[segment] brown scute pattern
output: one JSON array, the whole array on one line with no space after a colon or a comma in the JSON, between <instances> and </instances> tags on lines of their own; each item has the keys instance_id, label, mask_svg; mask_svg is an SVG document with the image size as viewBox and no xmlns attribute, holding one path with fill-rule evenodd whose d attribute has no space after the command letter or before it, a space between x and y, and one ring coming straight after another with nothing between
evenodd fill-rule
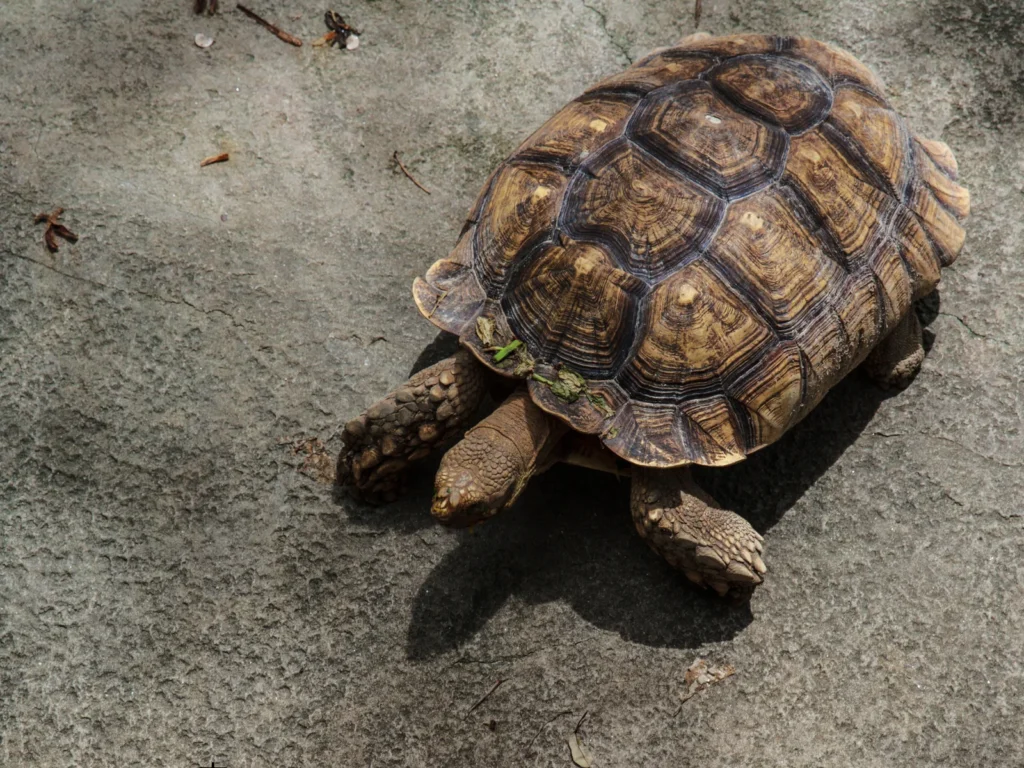
<instances>
[{"instance_id":1,"label":"brown scute pattern","mask_svg":"<svg viewBox=\"0 0 1024 768\"><path fill-rule=\"evenodd\" d=\"M787 145L786 134L776 126L756 120L732 107L705 82L691 81L662 89L645 98L639 105L629 130L631 137L666 163L679 167L689 176L721 198L732 199L750 194L776 180L784 165Z\"/></svg>"},{"instance_id":2,"label":"brown scute pattern","mask_svg":"<svg viewBox=\"0 0 1024 768\"><path fill-rule=\"evenodd\" d=\"M927 153L930 157L943 171L948 176L953 180L956 181L958 177L958 167L956 159L948 145L942 142L927 139L919 136L914 136L914 143Z\"/></svg>"},{"instance_id":3,"label":"brown scute pattern","mask_svg":"<svg viewBox=\"0 0 1024 768\"><path fill-rule=\"evenodd\" d=\"M548 386L532 378L529 382L529 387L532 398L542 409L567 421L578 431L588 434L604 434L611 428L611 421L605 410L597 408L589 397L581 397L570 403L558 398ZM590 380L587 385L591 397L600 397L611 411L617 414L630 403L629 395L613 380ZM541 364L538 368L538 373L548 379L557 378L557 370L552 366Z\"/></svg>"},{"instance_id":4,"label":"brown scute pattern","mask_svg":"<svg viewBox=\"0 0 1024 768\"><path fill-rule=\"evenodd\" d=\"M820 132L812 132L792 140L789 160L784 178L789 185L799 191L815 214L835 237L845 255L848 269L860 269L865 264L874 244L894 213L896 204L886 193L870 184L855 165Z\"/></svg>"},{"instance_id":5,"label":"brown scute pattern","mask_svg":"<svg viewBox=\"0 0 1024 768\"><path fill-rule=\"evenodd\" d=\"M539 380L528 383L533 402L579 431L596 435L619 456L641 465L729 464L773 441L807 412L912 310L912 301L930 292L962 246L970 196L956 183L957 163L946 144L911 135L888 103L876 75L849 54L813 40L749 35L716 38L696 34L601 82L546 122L491 177L455 250L413 286L418 307L437 326L455 332L482 363L506 375L476 335L476 318L492 318L498 339L523 339L541 375L551 379L562 364L585 375L590 394L600 394L610 413L584 396L566 403Z\"/></svg>"},{"instance_id":6,"label":"brown scute pattern","mask_svg":"<svg viewBox=\"0 0 1024 768\"><path fill-rule=\"evenodd\" d=\"M806 64L784 58L762 55L749 55L728 59L709 74L709 78L713 85L733 101L764 120L780 126L790 133L801 133L819 123L829 112L832 95L828 86L817 72Z\"/></svg>"},{"instance_id":7,"label":"brown scute pattern","mask_svg":"<svg viewBox=\"0 0 1024 768\"><path fill-rule=\"evenodd\" d=\"M894 227L900 249L900 255L911 277L914 299L920 298L931 292L939 282L941 261L928 235L917 216L910 209L902 208L897 216Z\"/></svg>"},{"instance_id":8,"label":"brown scute pattern","mask_svg":"<svg viewBox=\"0 0 1024 768\"><path fill-rule=\"evenodd\" d=\"M634 320L639 300L648 290L641 280L619 269L601 247L585 243L572 243L567 247L555 244L546 246L518 275L502 303L511 325L521 330L521 337L535 357L547 359L558 353L562 362L588 378L599 379L612 377L621 365L632 344L634 333Z\"/></svg>"},{"instance_id":9,"label":"brown scute pattern","mask_svg":"<svg viewBox=\"0 0 1024 768\"><path fill-rule=\"evenodd\" d=\"M726 286L708 264L702 261L692 263L658 285L646 302L647 310L638 345L632 359L623 368L618 381L634 397L642 393L645 399L676 401L680 391L701 390L710 394L720 391L720 378L776 339L771 328L730 288Z\"/></svg>"},{"instance_id":10,"label":"brown scute pattern","mask_svg":"<svg viewBox=\"0 0 1024 768\"><path fill-rule=\"evenodd\" d=\"M802 388L800 349L793 343L783 343L770 346L760 358L756 367L748 370L735 381L730 381L726 387L729 396L744 407L752 428L747 447L771 444L784 433L799 410Z\"/></svg>"},{"instance_id":11,"label":"brown scute pattern","mask_svg":"<svg viewBox=\"0 0 1024 768\"><path fill-rule=\"evenodd\" d=\"M636 104L637 97L622 96L599 99L594 98L580 99L569 104L527 139L516 152L516 159L557 164L565 168L575 168L586 157L620 135Z\"/></svg>"},{"instance_id":12,"label":"brown scute pattern","mask_svg":"<svg viewBox=\"0 0 1024 768\"><path fill-rule=\"evenodd\" d=\"M898 116L880 100L857 88L843 87L837 88L829 121L837 132L829 135L843 142L843 148L859 158L888 185L888 190L901 200L913 169L907 161L909 150L909 135Z\"/></svg>"},{"instance_id":13,"label":"brown scute pattern","mask_svg":"<svg viewBox=\"0 0 1024 768\"><path fill-rule=\"evenodd\" d=\"M679 405L687 437L686 443L695 447L694 453L698 456L706 456L714 466L732 463L744 457L748 449L744 430L737 428L734 408L726 395L714 395L708 397L687 399Z\"/></svg>"},{"instance_id":14,"label":"brown scute pattern","mask_svg":"<svg viewBox=\"0 0 1024 768\"><path fill-rule=\"evenodd\" d=\"M895 242L890 240L883 243L872 259L871 267L882 292L884 317L883 324L886 328L893 328L910 309L913 299L913 281L901 256L899 245Z\"/></svg>"},{"instance_id":15,"label":"brown scute pattern","mask_svg":"<svg viewBox=\"0 0 1024 768\"><path fill-rule=\"evenodd\" d=\"M708 254L718 270L760 310L762 315L770 317L774 327L782 337L791 337L794 331L822 301L833 303L839 300L837 293L844 276L842 268L822 252L821 246L803 227L785 198L775 189L763 194L746 198L731 206Z\"/></svg>"},{"instance_id":16,"label":"brown scute pattern","mask_svg":"<svg viewBox=\"0 0 1024 768\"><path fill-rule=\"evenodd\" d=\"M724 204L684 178L679 177L641 149L626 141L618 141L587 163L587 173L578 175L565 206L564 225L569 234L580 240L596 240L606 243L622 265L643 280L657 280L670 273L706 247L724 211Z\"/></svg>"},{"instance_id":17,"label":"brown scute pattern","mask_svg":"<svg viewBox=\"0 0 1024 768\"><path fill-rule=\"evenodd\" d=\"M966 219L970 212L970 196L968 190L958 184L938 166L926 151L919 151L915 153L916 167L919 175L939 203L959 221Z\"/></svg>"},{"instance_id":18,"label":"brown scute pattern","mask_svg":"<svg viewBox=\"0 0 1024 768\"><path fill-rule=\"evenodd\" d=\"M643 94L670 83L686 81L697 77L712 67L716 61L713 57L682 53L673 49L665 52L646 57L624 71L603 80L586 92L588 94L619 90L625 90Z\"/></svg>"},{"instance_id":19,"label":"brown scute pattern","mask_svg":"<svg viewBox=\"0 0 1024 768\"><path fill-rule=\"evenodd\" d=\"M567 183L566 177L557 169L541 165L507 165L499 172L492 184L492 191L476 229L475 247L477 256L473 264L482 283L491 299L501 295L509 270L523 251L527 250L530 244L544 237L554 225Z\"/></svg>"},{"instance_id":20,"label":"brown scute pattern","mask_svg":"<svg viewBox=\"0 0 1024 768\"><path fill-rule=\"evenodd\" d=\"M915 214L935 247L940 265L944 267L954 263L964 243L966 232L955 217L944 208L928 185L918 178L912 184L908 192L907 205Z\"/></svg>"},{"instance_id":21,"label":"brown scute pattern","mask_svg":"<svg viewBox=\"0 0 1024 768\"><path fill-rule=\"evenodd\" d=\"M845 300L839 314L850 350L849 359L859 364L875 344L884 336L887 329L881 325L881 299L874 273L869 269L861 269L847 276L843 291Z\"/></svg>"},{"instance_id":22,"label":"brown scute pattern","mask_svg":"<svg viewBox=\"0 0 1024 768\"><path fill-rule=\"evenodd\" d=\"M848 52L811 39L801 38L788 38L782 43L781 52L810 64L834 87L847 83L852 83L860 86L880 97L885 98L885 89L880 79L869 69Z\"/></svg>"}]
</instances>

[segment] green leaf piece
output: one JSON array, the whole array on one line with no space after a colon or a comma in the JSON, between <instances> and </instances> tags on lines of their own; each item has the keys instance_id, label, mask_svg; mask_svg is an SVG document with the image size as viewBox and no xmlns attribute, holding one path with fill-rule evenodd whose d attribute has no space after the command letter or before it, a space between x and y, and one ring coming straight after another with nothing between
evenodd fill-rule
<instances>
[{"instance_id":1,"label":"green leaf piece","mask_svg":"<svg viewBox=\"0 0 1024 768\"><path fill-rule=\"evenodd\" d=\"M613 416L615 412L608 404L604 397L599 394L593 394L588 391L587 396L589 401L596 409L607 417Z\"/></svg>"},{"instance_id":2,"label":"green leaf piece","mask_svg":"<svg viewBox=\"0 0 1024 768\"><path fill-rule=\"evenodd\" d=\"M520 340L516 339L495 352L494 357L494 362L500 362L507 358L510 354L522 346L524 343Z\"/></svg>"}]
</instances>

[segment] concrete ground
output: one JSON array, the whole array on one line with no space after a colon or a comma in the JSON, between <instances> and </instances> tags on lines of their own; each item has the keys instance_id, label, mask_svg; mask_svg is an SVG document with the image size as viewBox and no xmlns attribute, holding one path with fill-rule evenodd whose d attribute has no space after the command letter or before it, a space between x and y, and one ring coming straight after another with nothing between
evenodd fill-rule
<instances>
[{"instance_id":1,"label":"concrete ground","mask_svg":"<svg viewBox=\"0 0 1024 768\"><path fill-rule=\"evenodd\" d=\"M953 146L974 204L965 250L926 309L931 347L923 371L908 390L889 399L856 374L783 441L735 468L702 475L712 489L765 533L769 578L747 607L733 608L693 590L631 532L625 484L580 470L556 469L536 482L514 511L468 534L436 528L428 515L429 471L402 502L381 510L355 504L299 470L305 456L284 439L320 438L336 453L339 426L404 378L435 334L412 306L410 281L449 248L487 172L550 113L599 77L693 30L691 3L633 0L543 2L351 0L335 8L364 33L357 52L286 46L225 2L216 18L192 16L189 1L12 0L0 6L0 764L12 766L568 766L574 728L595 766L1016 766L1024 764L1024 564L1024 317L1024 76L1022 4L967 0L705 0L702 28L717 33L750 30L817 36L850 49L879 71L914 130ZM309 41L324 32L322 3L251 0L254 9ZM32 216L57 206L81 240L50 255ZM685 670L699 657L737 673L682 703ZM418 190L391 161L395 150L430 195ZM200 158L229 151L230 162L199 169ZM216 39L205 51L192 42L199 31Z\"/></svg>"}]
</instances>

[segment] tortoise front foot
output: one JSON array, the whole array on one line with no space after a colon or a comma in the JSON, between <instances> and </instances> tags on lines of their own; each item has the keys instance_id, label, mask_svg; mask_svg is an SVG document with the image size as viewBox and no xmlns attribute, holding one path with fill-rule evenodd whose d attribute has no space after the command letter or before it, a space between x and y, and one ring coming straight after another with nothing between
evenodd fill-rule
<instances>
[{"instance_id":1,"label":"tortoise front foot","mask_svg":"<svg viewBox=\"0 0 1024 768\"><path fill-rule=\"evenodd\" d=\"M872 351L863 364L866 372L878 385L885 389L901 389L909 385L920 369L925 357L922 328L912 305L910 310L888 335Z\"/></svg>"},{"instance_id":2,"label":"tortoise front foot","mask_svg":"<svg viewBox=\"0 0 1024 768\"><path fill-rule=\"evenodd\" d=\"M729 595L741 599L749 596L755 587L762 582L766 568L762 559L763 539L745 519L730 511L723 509L693 481L688 468L658 469L634 467L631 495L631 508L637 530L653 549L696 584L710 588L722 596Z\"/></svg>"},{"instance_id":3,"label":"tortoise front foot","mask_svg":"<svg viewBox=\"0 0 1024 768\"><path fill-rule=\"evenodd\" d=\"M436 448L443 447L462 432L477 410L485 391L485 371L469 352L464 350L415 374L403 385L346 425L343 434L343 446L337 462L337 483L354 487L360 497L372 503L392 501L400 494L406 470L410 464L427 456Z\"/></svg>"}]
</instances>

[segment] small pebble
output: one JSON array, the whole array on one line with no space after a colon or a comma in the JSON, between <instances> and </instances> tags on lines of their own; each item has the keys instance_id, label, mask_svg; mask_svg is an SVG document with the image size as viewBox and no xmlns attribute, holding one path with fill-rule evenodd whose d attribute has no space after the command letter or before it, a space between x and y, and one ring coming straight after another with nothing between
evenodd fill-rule
<instances>
[{"instance_id":1,"label":"small pebble","mask_svg":"<svg viewBox=\"0 0 1024 768\"><path fill-rule=\"evenodd\" d=\"M194 39L195 45L201 48L205 49L210 47L214 43L214 39L208 36L201 33L197 33Z\"/></svg>"},{"instance_id":2,"label":"small pebble","mask_svg":"<svg viewBox=\"0 0 1024 768\"><path fill-rule=\"evenodd\" d=\"M345 45L346 50L356 50L359 46L359 39L358 35L351 34L346 38Z\"/></svg>"}]
</instances>

